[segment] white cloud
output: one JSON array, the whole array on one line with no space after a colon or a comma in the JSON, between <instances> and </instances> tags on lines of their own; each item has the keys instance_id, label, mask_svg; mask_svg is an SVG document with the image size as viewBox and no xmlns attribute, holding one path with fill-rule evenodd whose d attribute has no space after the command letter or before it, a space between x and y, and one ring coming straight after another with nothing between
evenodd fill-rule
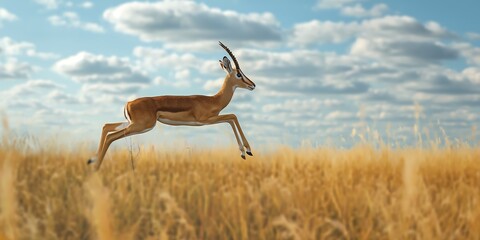
<instances>
[{"instance_id":1,"label":"white cloud","mask_svg":"<svg viewBox=\"0 0 480 240\"><path fill-rule=\"evenodd\" d=\"M480 33L472 32L468 32L467 35L467 37L471 40L477 41L480 40Z\"/></svg>"},{"instance_id":2,"label":"white cloud","mask_svg":"<svg viewBox=\"0 0 480 240\"><path fill-rule=\"evenodd\" d=\"M462 71L462 74L469 80L474 83L479 84L480 84L480 68L478 67L468 67Z\"/></svg>"},{"instance_id":3,"label":"white cloud","mask_svg":"<svg viewBox=\"0 0 480 240\"><path fill-rule=\"evenodd\" d=\"M91 82L127 82L148 83L150 80L139 71L133 68L130 62L127 58L121 58L114 56L107 57L102 55L96 55L86 52L80 52L75 55L62 59L55 63L53 69L58 72L70 76L75 80L82 83Z\"/></svg>"},{"instance_id":4,"label":"white cloud","mask_svg":"<svg viewBox=\"0 0 480 240\"><path fill-rule=\"evenodd\" d=\"M155 3L141 2L135 2L127 3L106 10L103 15L106 20L113 24L117 31L128 34L137 36L144 41L159 41L163 42L170 47L178 47L182 48L188 45L195 46L203 49L207 46L215 44L219 40L238 45L242 45L252 43L261 44L259 43L277 42L281 40L282 36L278 21L271 13L253 13L245 14L227 10L223 10L216 8L212 8L204 4L191 1L160 1Z\"/></svg>"},{"instance_id":5,"label":"white cloud","mask_svg":"<svg viewBox=\"0 0 480 240\"><path fill-rule=\"evenodd\" d=\"M252 75L261 76L265 78L287 80L296 79L301 80L305 78L314 78L325 83L333 83L326 79L320 79L328 75L337 75L351 70L354 64L355 59L339 55L335 53L329 53L313 50L301 50L279 51L277 52L262 50L243 49L236 52L236 56L242 69L247 76Z\"/></svg>"},{"instance_id":6,"label":"white cloud","mask_svg":"<svg viewBox=\"0 0 480 240\"><path fill-rule=\"evenodd\" d=\"M70 94L67 94L63 91L57 89L53 89L47 96L47 97L51 102L67 104L76 104L80 103L79 99L76 97Z\"/></svg>"},{"instance_id":7,"label":"white cloud","mask_svg":"<svg viewBox=\"0 0 480 240\"><path fill-rule=\"evenodd\" d=\"M289 99L283 102L279 103L273 103L267 104L262 107L262 111L267 112L279 112L283 111L290 112L294 111L303 112L315 111L316 112L321 110L325 108L329 108L338 106L342 103L336 99L319 99L315 98L305 99L300 99L296 98L294 99Z\"/></svg>"},{"instance_id":8,"label":"white cloud","mask_svg":"<svg viewBox=\"0 0 480 240\"><path fill-rule=\"evenodd\" d=\"M428 40L444 38L452 38L456 36L438 24L438 23L430 21L423 24L412 17L408 16L385 16L385 17L368 20L364 20L362 23L361 36L373 35L374 37L378 36L389 37L397 37L401 35L403 39L415 39Z\"/></svg>"},{"instance_id":9,"label":"white cloud","mask_svg":"<svg viewBox=\"0 0 480 240\"><path fill-rule=\"evenodd\" d=\"M211 59L209 60L201 59L190 53L183 53L181 54L163 49L158 48L140 47L135 47L133 51L133 55L138 58L137 65L140 68L151 73L158 73L160 70L167 71L174 74L170 78L158 77L158 79L154 81L157 84L163 84L173 86L177 88L181 88L190 87L195 80L194 76L194 72L202 74L210 75L220 68L218 64L218 60ZM223 72L219 71L217 73L223 74Z\"/></svg>"},{"instance_id":10,"label":"white cloud","mask_svg":"<svg viewBox=\"0 0 480 240\"><path fill-rule=\"evenodd\" d=\"M83 8L88 9L93 7L94 5L92 2L88 1L84 2L81 4L82 9Z\"/></svg>"},{"instance_id":11,"label":"white cloud","mask_svg":"<svg viewBox=\"0 0 480 240\"><path fill-rule=\"evenodd\" d=\"M178 70L189 68L198 68L201 64L202 61L196 57L192 54L188 53L179 54L174 52L170 52L164 49L157 48L141 47L135 47L133 51L133 55L139 59L141 64L142 68L147 70L152 71L156 70L160 68L172 68Z\"/></svg>"},{"instance_id":12,"label":"white cloud","mask_svg":"<svg viewBox=\"0 0 480 240\"><path fill-rule=\"evenodd\" d=\"M437 42L425 41L408 41L388 39L380 38L372 39L358 38L351 47L351 54L361 56L367 58L374 58L383 61L391 61L401 63L414 65L420 62L432 64L438 64L439 61L444 60L455 59L459 56L459 52L455 49Z\"/></svg>"},{"instance_id":13,"label":"white cloud","mask_svg":"<svg viewBox=\"0 0 480 240\"><path fill-rule=\"evenodd\" d=\"M291 45L294 46L300 45L301 46L306 46L321 43L339 43L344 42L349 39L359 32L359 24L355 22L351 23L340 22L324 21L313 20L311 21L294 25L291 41Z\"/></svg>"},{"instance_id":14,"label":"white cloud","mask_svg":"<svg viewBox=\"0 0 480 240\"><path fill-rule=\"evenodd\" d=\"M137 69L135 69L127 58L120 58L116 56L109 56L97 55L86 52L79 52L77 54L60 60L54 64L53 69L57 72L71 77L73 80L82 84L82 93L91 95L95 92L101 92L107 94L132 94L144 87L151 81L146 75Z\"/></svg>"},{"instance_id":15,"label":"white cloud","mask_svg":"<svg viewBox=\"0 0 480 240\"><path fill-rule=\"evenodd\" d=\"M167 82L162 76L158 76L154 78L152 82L156 85L161 85L166 83Z\"/></svg>"},{"instance_id":16,"label":"white cloud","mask_svg":"<svg viewBox=\"0 0 480 240\"><path fill-rule=\"evenodd\" d=\"M48 21L54 26L65 26L69 27L82 29L88 31L98 33L103 33L104 31L103 27L95 23L89 22L82 22L79 17L77 13L73 12L65 12L61 15L53 15L49 17L48 16Z\"/></svg>"},{"instance_id":17,"label":"white cloud","mask_svg":"<svg viewBox=\"0 0 480 240\"><path fill-rule=\"evenodd\" d=\"M127 83L125 82L113 84L101 82L97 83L91 83L83 85L81 91L83 94L87 94L95 92L98 93L117 95L118 94L133 94L137 92L140 88L144 87L144 85L135 83L136 82L131 83Z\"/></svg>"},{"instance_id":18,"label":"white cloud","mask_svg":"<svg viewBox=\"0 0 480 240\"><path fill-rule=\"evenodd\" d=\"M24 56L31 57L39 58L43 60L54 59L59 57L55 53L41 52L37 51L35 45L29 42L19 42L15 41L8 37L0 37L0 56L3 56L5 62L0 62L0 80L19 80L26 79L30 78L31 74L40 69L40 68L35 66L28 62L20 61L16 58L23 58Z\"/></svg>"},{"instance_id":19,"label":"white cloud","mask_svg":"<svg viewBox=\"0 0 480 240\"><path fill-rule=\"evenodd\" d=\"M175 78L178 80L187 79L185 78L190 78L191 76L191 74L189 70L187 69L183 69L181 70L176 72L175 74Z\"/></svg>"},{"instance_id":20,"label":"white cloud","mask_svg":"<svg viewBox=\"0 0 480 240\"><path fill-rule=\"evenodd\" d=\"M173 85L176 87L181 88L185 88L190 86L190 82L191 74L190 70L186 69L183 69L176 71L174 77L175 75L175 82Z\"/></svg>"},{"instance_id":21,"label":"white cloud","mask_svg":"<svg viewBox=\"0 0 480 240\"><path fill-rule=\"evenodd\" d=\"M63 87L58 84L50 80L40 79L35 79L19 84L18 84L9 89L7 92L11 98L22 97L30 96L42 90L49 90L60 89Z\"/></svg>"},{"instance_id":22,"label":"white cloud","mask_svg":"<svg viewBox=\"0 0 480 240\"><path fill-rule=\"evenodd\" d=\"M406 86L406 88L411 91L417 93L425 93L431 96L437 95L448 96L454 96L458 99L462 99L464 96L471 95L480 95L480 85L475 79L477 74L475 69L468 68L462 72L460 72L450 69L437 66L426 70L422 71L420 77L423 81L409 82Z\"/></svg>"},{"instance_id":23,"label":"white cloud","mask_svg":"<svg viewBox=\"0 0 480 240\"><path fill-rule=\"evenodd\" d=\"M319 0L315 6L316 9L337 9L360 1L358 0Z\"/></svg>"},{"instance_id":24,"label":"white cloud","mask_svg":"<svg viewBox=\"0 0 480 240\"><path fill-rule=\"evenodd\" d=\"M66 7L70 8L74 7L78 7L86 9L93 7L94 4L90 1L85 1L81 3L76 3L75 1L61 0L34 0L36 3L42 6L46 9L51 10L56 10L61 8L62 7Z\"/></svg>"},{"instance_id":25,"label":"white cloud","mask_svg":"<svg viewBox=\"0 0 480 240\"><path fill-rule=\"evenodd\" d=\"M10 38L8 37L2 37L4 38L0 38L0 53L4 54L8 56L11 56L23 54L26 52L35 48L34 44L27 42L16 42Z\"/></svg>"},{"instance_id":26,"label":"white cloud","mask_svg":"<svg viewBox=\"0 0 480 240\"><path fill-rule=\"evenodd\" d=\"M204 83L203 88L208 91L211 91L220 89L224 81L224 78L219 78L215 80L208 80Z\"/></svg>"},{"instance_id":27,"label":"white cloud","mask_svg":"<svg viewBox=\"0 0 480 240\"><path fill-rule=\"evenodd\" d=\"M369 17L379 17L383 15L387 12L388 8L389 7L385 4L376 4L370 9L365 9L362 4L357 4L353 6L349 6L342 8L341 13L346 16L357 17L362 17L360 18Z\"/></svg>"},{"instance_id":28,"label":"white cloud","mask_svg":"<svg viewBox=\"0 0 480 240\"><path fill-rule=\"evenodd\" d=\"M363 18L366 17L379 17L385 14L388 10L388 6L383 3L373 5L370 9L365 9L363 5L359 2L366 2L361 0L319 0L313 9L319 10L332 9L338 9L342 15L346 16Z\"/></svg>"},{"instance_id":29,"label":"white cloud","mask_svg":"<svg viewBox=\"0 0 480 240\"><path fill-rule=\"evenodd\" d=\"M435 22L428 22L424 24L420 23L416 19L409 16L386 16L379 18L371 19L360 22L337 22L313 20L308 22L296 24L293 29L292 36L290 40L292 45L306 46L324 43L340 43L357 37L370 38L386 38L395 39L403 41L410 40L438 40L447 38L455 38L454 34L448 31Z\"/></svg>"},{"instance_id":30,"label":"white cloud","mask_svg":"<svg viewBox=\"0 0 480 240\"><path fill-rule=\"evenodd\" d=\"M356 118L354 113L351 112L341 111L336 110L336 111L331 112L326 115L325 118L327 120L350 120Z\"/></svg>"},{"instance_id":31,"label":"white cloud","mask_svg":"<svg viewBox=\"0 0 480 240\"><path fill-rule=\"evenodd\" d=\"M25 79L29 78L29 77L34 70L34 67L28 63L24 62L19 62L18 60L11 58L10 58L4 63L0 62L0 81L3 80L12 80Z\"/></svg>"},{"instance_id":32,"label":"white cloud","mask_svg":"<svg viewBox=\"0 0 480 240\"><path fill-rule=\"evenodd\" d=\"M185 88L190 86L191 78L191 74L190 70L186 69L182 69L176 71L174 76L176 81L172 84L174 86L178 88Z\"/></svg>"},{"instance_id":33,"label":"white cloud","mask_svg":"<svg viewBox=\"0 0 480 240\"><path fill-rule=\"evenodd\" d=\"M365 95L360 97L358 100L360 102L366 102L364 101L371 102L384 103L390 105L388 106L397 105L406 105L411 104L413 103L413 99L411 99L410 93L407 92L407 95L405 90L399 87L395 93L391 93L390 91L382 89L370 89Z\"/></svg>"},{"instance_id":34,"label":"white cloud","mask_svg":"<svg viewBox=\"0 0 480 240\"><path fill-rule=\"evenodd\" d=\"M3 23L3 22L8 21L13 21L17 19L17 17L13 14L11 13L7 10L3 8L0 8L0 27L2 27Z\"/></svg>"},{"instance_id":35,"label":"white cloud","mask_svg":"<svg viewBox=\"0 0 480 240\"><path fill-rule=\"evenodd\" d=\"M50 80L40 79L34 79L23 82L1 92L0 93L2 96L6 96L0 105L8 106L8 109L12 111L10 113L19 111L22 112L25 108L29 109L38 110L47 108L47 104L45 96L46 92L59 90L63 88L62 86Z\"/></svg>"},{"instance_id":36,"label":"white cloud","mask_svg":"<svg viewBox=\"0 0 480 240\"><path fill-rule=\"evenodd\" d=\"M472 65L480 66L480 47L473 46L473 45L469 43L464 42L462 43L455 43L454 42L453 47L459 51L460 51L461 55L466 59L467 63L471 64Z\"/></svg>"},{"instance_id":37,"label":"white cloud","mask_svg":"<svg viewBox=\"0 0 480 240\"><path fill-rule=\"evenodd\" d=\"M442 60L458 59L462 47L451 47L441 42L457 38L456 36L435 22L420 23L414 18L407 16L387 16L368 20L348 22L312 21L295 25L290 40L290 45L305 47L317 44L326 43L341 43L355 40L349 52L355 56L359 56L365 58L374 58L380 61L389 60L396 64L403 63L418 64L418 62L437 64ZM463 49L468 48L464 46Z\"/></svg>"},{"instance_id":38,"label":"white cloud","mask_svg":"<svg viewBox=\"0 0 480 240\"><path fill-rule=\"evenodd\" d=\"M3 54L7 56L15 56L24 55L32 57L36 57L42 59L54 59L59 57L57 54L45 52L39 52L36 50L36 46L32 43L23 41L24 42L17 42L8 37L2 37L4 38L0 38L0 54Z\"/></svg>"},{"instance_id":39,"label":"white cloud","mask_svg":"<svg viewBox=\"0 0 480 240\"><path fill-rule=\"evenodd\" d=\"M61 1L59 0L35 0L35 2L39 4L48 9L57 9L59 6Z\"/></svg>"},{"instance_id":40,"label":"white cloud","mask_svg":"<svg viewBox=\"0 0 480 240\"><path fill-rule=\"evenodd\" d=\"M63 104L76 104L80 103L77 96L65 93L67 88L55 81L44 79L33 79L16 85L0 93L0 95L5 96L5 101L0 102L0 106L6 107L9 118L14 123L16 127L24 128L28 128L31 134L37 133L36 130L41 129L45 132L45 129L57 131L59 127L72 123L86 121L94 109L89 105L88 110L82 109L71 110ZM25 111L29 113L26 119Z\"/></svg>"}]
</instances>

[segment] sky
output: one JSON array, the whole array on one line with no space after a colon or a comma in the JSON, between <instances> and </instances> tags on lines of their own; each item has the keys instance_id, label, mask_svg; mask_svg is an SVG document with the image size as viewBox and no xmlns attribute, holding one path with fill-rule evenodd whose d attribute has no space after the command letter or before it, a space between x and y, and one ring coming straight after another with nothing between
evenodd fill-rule
<instances>
[{"instance_id":1,"label":"sky","mask_svg":"<svg viewBox=\"0 0 480 240\"><path fill-rule=\"evenodd\" d=\"M257 86L253 92L238 88L231 103L222 113L235 113L252 148L280 144L293 146L316 145L350 146L363 138L380 139L391 144L414 144L419 134L426 140L448 137L451 141L473 141L479 120L480 97L480 26L479 3L472 0L450 1L421 0L416 1L334 0L291 1L287 0L270 1L238 0L212 1L89 1L43 0L9 1L1 0L0 8L0 114L8 117L10 129L18 136L54 136L72 143L83 142L95 147L104 123L124 121L123 108L126 102L142 96L172 95L215 94L219 89L226 74L217 63L226 54L217 41L225 43L235 54L244 72ZM158 124L154 130L116 144L123 147L128 141L182 147L220 145L235 145L235 138L228 124L197 127L175 127Z\"/></svg>"}]
</instances>

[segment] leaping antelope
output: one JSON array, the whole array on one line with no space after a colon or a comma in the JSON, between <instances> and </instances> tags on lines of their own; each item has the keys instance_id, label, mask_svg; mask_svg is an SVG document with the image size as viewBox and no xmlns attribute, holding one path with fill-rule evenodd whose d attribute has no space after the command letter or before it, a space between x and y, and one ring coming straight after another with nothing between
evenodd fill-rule
<instances>
[{"instance_id":1,"label":"leaping antelope","mask_svg":"<svg viewBox=\"0 0 480 240\"><path fill-rule=\"evenodd\" d=\"M219 115L220 111L226 107L232 99L235 89L238 87L247 89L251 91L255 89L255 84L244 74L240 68L237 60L231 50L219 41L219 45L229 54L235 65L235 69L232 68L230 61L226 56L219 60L221 68L227 72L223 85L216 95L210 96L199 95L183 96L168 96L142 97L126 103L124 110L124 115L128 122L106 123L103 127L97 154L88 160L88 164L98 161L96 168L98 170L101 165L107 150L111 143L119 139L129 136L146 132L150 130L155 126L157 121L170 125L177 125L198 126L222 123L226 122L230 124L241 152L241 157L245 159L245 146L247 155L252 156L250 145L245 137L241 127L235 114L231 114ZM241 141L238 133L240 133Z\"/></svg>"}]
</instances>

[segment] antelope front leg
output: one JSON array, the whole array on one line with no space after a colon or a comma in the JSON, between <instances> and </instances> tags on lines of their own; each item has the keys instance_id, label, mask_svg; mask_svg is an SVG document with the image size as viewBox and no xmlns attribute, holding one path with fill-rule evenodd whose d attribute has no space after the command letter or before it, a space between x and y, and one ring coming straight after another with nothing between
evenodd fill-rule
<instances>
[{"instance_id":1,"label":"antelope front leg","mask_svg":"<svg viewBox=\"0 0 480 240\"><path fill-rule=\"evenodd\" d=\"M237 127L242 139L244 145L247 150L246 152L248 155L253 156L250 146L244 134L237 118L236 115L232 114L231 115L233 116L233 120Z\"/></svg>"},{"instance_id":2,"label":"antelope front leg","mask_svg":"<svg viewBox=\"0 0 480 240\"><path fill-rule=\"evenodd\" d=\"M230 124L234 133L241 152L241 156L244 160L245 158L245 154L244 145L247 149L247 154L251 156L253 156L249 145L245 137L244 136L237 119L235 115L233 114L227 114L225 115L221 115L209 118L205 123L208 124L213 124L227 122ZM237 127L240 132L240 134L242 138L243 143L243 145L238 136L237 129Z\"/></svg>"},{"instance_id":3,"label":"antelope front leg","mask_svg":"<svg viewBox=\"0 0 480 240\"><path fill-rule=\"evenodd\" d=\"M234 121L230 120L228 120L228 122L232 128L233 131L238 145L239 149L241 152L241 156L245 161L245 151L241 141L240 140L239 136L238 135L237 129L236 129Z\"/></svg>"}]
</instances>

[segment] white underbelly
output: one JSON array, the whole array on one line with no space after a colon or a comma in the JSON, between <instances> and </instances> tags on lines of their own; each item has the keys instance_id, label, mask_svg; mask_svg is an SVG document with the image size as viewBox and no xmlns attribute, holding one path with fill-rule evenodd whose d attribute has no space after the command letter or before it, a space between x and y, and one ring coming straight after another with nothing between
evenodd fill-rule
<instances>
[{"instance_id":1,"label":"white underbelly","mask_svg":"<svg viewBox=\"0 0 480 240\"><path fill-rule=\"evenodd\" d=\"M170 125L181 126L181 125L188 126L200 126L204 125L203 123L192 121L182 121L174 120L163 118L158 118L157 120L162 123Z\"/></svg>"}]
</instances>

